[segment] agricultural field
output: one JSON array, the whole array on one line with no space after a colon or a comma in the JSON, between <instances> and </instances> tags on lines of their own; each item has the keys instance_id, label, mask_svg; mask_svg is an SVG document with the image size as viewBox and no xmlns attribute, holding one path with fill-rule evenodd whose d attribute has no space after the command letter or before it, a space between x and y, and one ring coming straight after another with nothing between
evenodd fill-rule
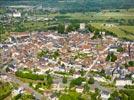
<instances>
[{"instance_id":1,"label":"agricultural field","mask_svg":"<svg viewBox=\"0 0 134 100\"><path fill-rule=\"evenodd\" d=\"M97 20L95 21L100 20L102 21L111 20L109 19L114 20L118 20L122 19L127 20L133 20L134 18L134 11L133 9L125 10L121 9L123 10L114 10L112 11L108 10L104 10L100 12L82 12L84 13L80 12L73 13L69 13L61 14L63 13L50 14L47 16L51 17L49 16L53 17L51 16L58 18L66 19L77 20L82 20L93 21Z\"/></svg>"},{"instance_id":2,"label":"agricultural field","mask_svg":"<svg viewBox=\"0 0 134 100\"><path fill-rule=\"evenodd\" d=\"M115 24L101 23L90 23L92 26L98 29L104 29L114 33L120 38L126 38L132 40L134 40L134 26L128 26Z\"/></svg>"},{"instance_id":3,"label":"agricultural field","mask_svg":"<svg viewBox=\"0 0 134 100\"><path fill-rule=\"evenodd\" d=\"M53 27L57 26L58 24L75 23L84 23L89 24L89 23L95 27L99 29L105 29L114 33L119 37L122 38L126 38L132 40L134 40L134 9L115 9L111 10L104 10L96 12L81 12L69 13L71 12L65 13L55 12L53 13L49 12L45 13L43 12L35 14L33 13L29 16L40 19L51 18L53 19L48 21L40 20L42 21L29 20L29 21L24 19L22 20L26 20L24 22L16 18L14 22L20 22L18 23L11 23L9 27L8 30L11 29L10 31L20 32L27 31L41 31L39 30L46 31L50 28ZM104 24L113 24L113 26L112 27L104 26ZM4 38L8 36L4 34L3 34L1 36L4 41L6 39ZM0 12L3 12L3 9L0 9ZM36 12L38 12L37 10Z\"/></svg>"}]
</instances>

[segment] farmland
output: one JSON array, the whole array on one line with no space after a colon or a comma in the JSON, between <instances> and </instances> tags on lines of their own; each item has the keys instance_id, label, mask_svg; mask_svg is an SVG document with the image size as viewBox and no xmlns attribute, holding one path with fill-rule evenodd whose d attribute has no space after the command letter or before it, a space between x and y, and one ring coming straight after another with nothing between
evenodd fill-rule
<instances>
[{"instance_id":1,"label":"farmland","mask_svg":"<svg viewBox=\"0 0 134 100\"><path fill-rule=\"evenodd\" d=\"M134 29L133 31L134 27L134 26L128 26L120 25L122 26L118 25L115 25L110 27L108 26L104 26L105 23L92 23L90 24L98 29L104 29L114 33L119 37L122 38L126 38L132 40L134 40ZM131 33L132 34L127 34L126 32L122 31L124 30Z\"/></svg>"},{"instance_id":2,"label":"farmland","mask_svg":"<svg viewBox=\"0 0 134 100\"><path fill-rule=\"evenodd\" d=\"M104 10L96 12L77 12L73 13L69 12L65 13L58 12L50 13L52 12L45 13L47 12L40 11L40 13L39 14L37 10L36 12L38 13L30 13L29 17L31 18L35 18L34 20L30 20L20 21L17 19L15 19L15 23L11 23L10 26L8 25L5 27L9 26L8 30L8 32L10 28L11 30L9 31L17 31L21 32L26 31L38 31L42 30L46 31L51 27L59 25L57 24L75 23L80 24L78 23L83 23L90 24L96 28L100 29L104 29L114 33L115 34L119 37L121 38L125 38L130 40L134 40L134 9L133 8L129 9L120 9ZM49 18L53 20L41 20L39 21L35 19L39 19L46 19L44 18ZM3 35L2 37L4 38L7 36ZM109 27L110 23L112 26ZM1 12L3 12L2 10Z\"/></svg>"}]
</instances>

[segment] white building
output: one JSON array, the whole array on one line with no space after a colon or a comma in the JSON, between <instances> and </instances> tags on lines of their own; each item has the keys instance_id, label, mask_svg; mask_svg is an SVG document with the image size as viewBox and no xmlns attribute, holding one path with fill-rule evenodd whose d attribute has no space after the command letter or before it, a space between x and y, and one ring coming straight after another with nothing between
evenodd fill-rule
<instances>
[{"instance_id":1,"label":"white building","mask_svg":"<svg viewBox=\"0 0 134 100\"><path fill-rule=\"evenodd\" d=\"M92 78L95 78L93 79L99 82L107 82L105 78L104 77L96 76Z\"/></svg>"},{"instance_id":2,"label":"white building","mask_svg":"<svg viewBox=\"0 0 134 100\"><path fill-rule=\"evenodd\" d=\"M116 80L116 84L114 85L118 86L122 86L120 87L127 85L132 85L132 80L128 80L118 79L120 80Z\"/></svg>"},{"instance_id":3,"label":"white building","mask_svg":"<svg viewBox=\"0 0 134 100\"><path fill-rule=\"evenodd\" d=\"M19 12L15 12L11 15L14 17L21 17L21 13Z\"/></svg>"},{"instance_id":4,"label":"white building","mask_svg":"<svg viewBox=\"0 0 134 100\"><path fill-rule=\"evenodd\" d=\"M117 52L117 48L111 48L110 47L109 52Z\"/></svg>"},{"instance_id":5,"label":"white building","mask_svg":"<svg viewBox=\"0 0 134 100\"><path fill-rule=\"evenodd\" d=\"M84 89L82 88L84 87L77 87L76 90L77 91L75 92L82 93Z\"/></svg>"},{"instance_id":6,"label":"white building","mask_svg":"<svg viewBox=\"0 0 134 100\"><path fill-rule=\"evenodd\" d=\"M85 23L80 23L80 28L81 30L85 29L85 25L86 27Z\"/></svg>"},{"instance_id":7,"label":"white building","mask_svg":"<svg viewBox=\"0 0 134 100\"><path fill-rule=\"evenodd\" d=\"M101 94L101 99L104 100L108 100L110 97L110 93L109 93L106 91L102 91Z\"/></svg>"},{"instance_id":8,"label":"white building","mask_svg":"<svg viewBox=\"0 0 134 100\"><path fill-rule=\"evenodd\" d=\"M24 91L23 87L18 88L16 91L16 89L12 91L12 97L16 96L16 95L24 93L23 89Z\"/></svg>"}]
</instances>

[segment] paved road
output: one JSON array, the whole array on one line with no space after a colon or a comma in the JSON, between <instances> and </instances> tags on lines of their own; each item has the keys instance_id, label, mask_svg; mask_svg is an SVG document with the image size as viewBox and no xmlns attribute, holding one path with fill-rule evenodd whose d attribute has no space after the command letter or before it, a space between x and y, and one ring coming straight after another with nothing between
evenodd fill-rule
<instances>
[{"instance_id":1,"label":"paved road","mask_svg":"<svg viewBox=\"0 0 134 100\"><path fill-rule=\"evenodd\" d=\"M87 77L87 76L90 71L93 66L94 68L94 66L97 62L99 58L99 54L95 60L94 60L92 64L89 68L85 75L83 76L86 77Z\"/></svg>"},{"instance_id":2,"label":"paved road","mask_svg":"<svg viewBox=\"0 0 134 100\"><path fill-rule=\"evenodd\" d=\"M91 86L90 88L92 89L93 88L97 88L102 91L109 91L107 92L112 93L112 90L103 86L102 87L98 81L94 81L96 82L92 85Z\"/></svg>"},{"instance_id":3,"label":"paved road","mask_svg":"<svg viewBox=\"0 0 134 100\"><path fill-rule=\"evenodd\" d=\"M24 83L18 79L13 75L8 73L5 74L8 75L9 78L11 78L12 82L19 84L20 86L31 91L35 97L36 99L41 100L42 100L43 95L39 93L30 87L29 88L29 84L28 83Z\"/></svg>"},{"instance_id":4,"label":"paved road","mask_svg":"<svg viewBox=\"0 0 134 100\"><path fill-rule=\"evenodd\" d=\"M85 77L87 77L88 74L92 68L93 66L94 68L94 66L97 62L101 54L102 54L106 51L108 50L109 46L107 46L108 47L103 50L104 51L100 51L100 52L97 56L97 57L93 62L91 66L90 66L88 70L84 76Z\"/></svg>"}]
</instances>

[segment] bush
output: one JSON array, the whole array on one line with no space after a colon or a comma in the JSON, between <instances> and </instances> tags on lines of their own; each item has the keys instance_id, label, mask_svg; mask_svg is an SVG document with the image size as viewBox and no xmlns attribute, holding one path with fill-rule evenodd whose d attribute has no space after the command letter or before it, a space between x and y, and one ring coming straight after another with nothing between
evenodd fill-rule
<instances>
[{"instance_id":1,"label":"bush","mask_svg":"<svg viewBox=\"0 0 134 100\"><path fill-rule=\"evenodd\" d=\"M88 81L89 84L94 84L94 79L92 78L91 77Z\"/></svg>"},{"instance_id":2,"label":"bush","mask_svg":"<svg viewBox=\"0 0 134 100\"><path fill-rule=\"evenodd\" d=\"M23 71L18 71L14 74L18 77L24 78L28 79L37 80L44 80L45 76L43 75L32 74L31 72L27 73L23 73Z\"/></svg>"},{"instance_id":3,"label":"bush","mask_svg":"<svg viewBox=\"0 0 134 100\"><path fill-rule=\"evenodd\" d=\"M84 80L85 82L85 78L79 77L80 78L73 79L70 84L70 87L72 87L76 85L79 86L81 85Z\"/></svg>"},{"instance_id":4,"label":"bush","mask_svg":"<svg viewBox=\"0 0 134 100\"><path fill-rule=\"evenodd\" d=\"M134 61L130 61L128 62L129 66L134 66Z\"/></svg>"},{"instance_id":5,"label":"bush","mask_svg":"<svg viewBox=\"0 0 134 100\"><path fill-rule=\"evenodd\" d=\"M109 56L106 57L106 61L115 62L117 60L117 56L115 55L113 54L115 53L111 53L107 55Z\"/></svg>"},{"instance_id":6,"label":"bush","mask_svg":"<svg viewBox=\"0 0 134 100\"><path fill-rule=\"evenodd\" d=\"M49 73L47 76L47 84L49 88L53 82L53 79Z\"/></svg>"},{"instance_id":7,"label":"bush","mask_svg":"<svg viewBox=\"0 0 134 100\"><path fill-rule=\"evenodd\" d=\"M117 50L117 52L124 52L124 48L122 47L118 47Z\"/></svg>"},{"instance_id":8,"label":"bush","mask_svg":"<svg viewBox=\"0 0 134 100\"><path fill-rule=\"evenodd\" d=\"M10 95L12 88L12 86L8 83L2 83L0 86L0 100L2 100L8 96Z\"/></svg>"},{"instance_id":9,"label":"bush","mask_svg":"<svg viewBox=\"0 0 134 100\"><path fill-rule=\"evenodd\" d=\"M62 81L64 84L67 83L67 77L63 77L63 80Z\"/></svg>"}]
</instances>

